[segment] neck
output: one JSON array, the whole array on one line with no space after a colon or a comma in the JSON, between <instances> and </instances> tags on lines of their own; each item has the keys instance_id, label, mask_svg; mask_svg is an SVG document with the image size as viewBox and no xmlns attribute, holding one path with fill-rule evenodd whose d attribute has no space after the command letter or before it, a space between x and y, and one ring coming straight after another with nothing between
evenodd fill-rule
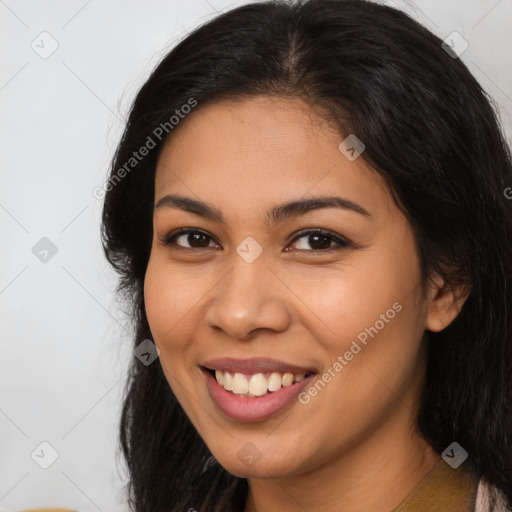
<instances>
[{"instance_id":1,"label":"neck","mask_svg":"<svg viewBox=\"0 0 512 512\"><path fill-rule=\"evenodd\" d=\"M290 512L339 512L341 503L344 510L355 512L391 512L404 500L439 460L440 456L421 435L417 427L420 393L424 383L426 358L423 357L415 377L415 381L382 421L368 433L362 434L359 439L346 443L333 452L325 463L303 472L295 471L287 475L265 478L248 478L249 489L244 512L266 512L270 510L286 510Z\"/></svg>"},{"instance_id":2,"label":"neck","mask_svg":"<svg viewBox=\"0 0 512 512\"><path fill-rule=\"evenodd\" d=\"M341 503L344 510L355 512L388 512L397 507L433 467L440 457L417 432L400 432L398 438L390 439L389 432L394 429L390 427L379 430L379 435L373 440L336 459L335 463L328 464L301 475L272 478L250 478L248 496L244 512L261 512L271 510L286 510L290 512L339 512ZM392 435L397 435L396 426Z\"/></svg>"}]
</instances>

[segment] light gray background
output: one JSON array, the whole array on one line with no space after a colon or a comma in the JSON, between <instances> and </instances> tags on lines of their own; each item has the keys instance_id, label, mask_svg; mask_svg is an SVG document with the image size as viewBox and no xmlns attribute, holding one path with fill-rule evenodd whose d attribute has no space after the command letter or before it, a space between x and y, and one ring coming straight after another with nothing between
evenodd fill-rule
<instances>
[{"instance_id":1,"label":"light gray background","mask_svg":"<svg viewBox=\"0 0 512 512\"><path fill-rule=\"evenodd\" d=\"M221 0L153 1L131 0L0 0L0 35L3 51L0 58L1 160L0 218L2 233L0 288L1 325L0 375L0 511L10 511L39 506L63 506L83 511L126 511L123 487L127 478L117 453L117 428L131 343L119 303L114 300L115 277L104 260L99 239L100 202L92 196L93 189L102 185L131 100L153 67L172 45L194 27L230 7L247 3ZM487 91L497 100L509 142L512 123L512 69L510 65L512 0L418 0L414 2L383 2L403 8L442 38L457 30L470 45L461 57ZM43 237L48 237L59 251L44 263L33 254L32 247ZM32 43L42 52L50 50L51 40L39 34L45 30L60 45L52 55L44 59L31 47ZM47 470L37 464L51 461L52 450L39 443L48 442L59 456Z\"/></svg>"}]
</instances>

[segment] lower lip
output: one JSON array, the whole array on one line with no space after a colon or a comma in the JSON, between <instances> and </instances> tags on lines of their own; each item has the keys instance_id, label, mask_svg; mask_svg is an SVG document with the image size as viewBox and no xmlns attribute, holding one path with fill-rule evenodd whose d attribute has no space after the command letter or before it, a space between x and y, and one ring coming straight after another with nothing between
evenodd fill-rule
<instances>
[{"instance_id":1,"label":"lower lip","mask_svg":"<svg viewBox=\"0 0 512 512\"><path fill-rule=\"evenodd\" d=\"M261 421L276 415L286 409L289 404L291 404L315 376L315 374L311 375L299 382L286 387L282 387L278 390L274 392L268 392L264 397L249 397L238 395L226 390L219 384L214 376L208 371L203 369L210 396L221 412L231 419L243 422L252 422Z\"/></svg>"}]
</instances>

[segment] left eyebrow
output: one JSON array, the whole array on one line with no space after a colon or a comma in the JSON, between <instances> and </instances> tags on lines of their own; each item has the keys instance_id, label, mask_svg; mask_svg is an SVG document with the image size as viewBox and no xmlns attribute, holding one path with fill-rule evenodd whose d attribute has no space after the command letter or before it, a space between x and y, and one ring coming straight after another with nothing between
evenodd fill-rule
<instances>
[{"instance_id":1,"label":"left eyebrow","mask_svg":"<svg viewBox=\"0 0 512 512\"><path fill-rule=\"evenodd\" d=\"M371 219L372 217L368 211L360 205L348 199L337 196L322 196L289 201L273 207L267 211L267 215L265 220L267 225L275 225L293 216L303 215L312 211L325 208L339 208L357 213ZM159 199L155 206L155 210L166 207L179 209L207 218L220 222L225 224L225 219L221 211L211 204L188 197L173 194L169 194Z\"/></svg>"}]
</instances>

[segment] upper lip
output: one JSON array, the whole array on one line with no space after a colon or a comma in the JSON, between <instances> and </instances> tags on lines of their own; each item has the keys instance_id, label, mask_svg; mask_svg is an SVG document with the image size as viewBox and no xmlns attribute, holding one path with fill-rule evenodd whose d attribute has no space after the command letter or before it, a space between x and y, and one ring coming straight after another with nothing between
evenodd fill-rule
<instances>
[{"instance_id":1,"label":"upper lip","mask_svg":"<svg viewBox=\"0 0 512 512\"><path fill-rule=\"evenodd\" d=\"M213 370L217 370L228 371L236 373L248 373L246 374L271 372L286 373L288 372L296 374L316 373L315 368L309 367L301 366L274 359L266 357L257 357L246 359L241 359L226 357L206 361L201 365L208 369Z\"/></svg>"}]
</instances>

